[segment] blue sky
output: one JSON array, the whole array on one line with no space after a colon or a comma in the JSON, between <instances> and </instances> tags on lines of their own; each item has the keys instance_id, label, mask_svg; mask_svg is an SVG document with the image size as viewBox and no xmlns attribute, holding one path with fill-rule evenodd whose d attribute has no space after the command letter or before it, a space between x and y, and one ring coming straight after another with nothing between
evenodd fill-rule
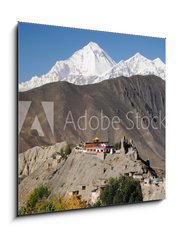
<instances>
[{"instance_id":1,"label":"blue sky","mask_svg":"<svg viewBox=\"0 0 178 240\"><path fill-rule=\"evenodd\" d=\"M152 60L158 57L165 63L165 39L140 36L106 32L85 30L61 27L50 26L38 24L21 23L21 21L18 26L18 38L19 70L18 68L19 76L19 81L22 82L29 80L35 75L40 76L48 72L55 63L59 60L64 60L70 57L73 53L86 45L91 41L95 42L109 54L111 58L118 62L122 59L125 60L131 57L138 52Z\"/></svg>"}]
</instances>

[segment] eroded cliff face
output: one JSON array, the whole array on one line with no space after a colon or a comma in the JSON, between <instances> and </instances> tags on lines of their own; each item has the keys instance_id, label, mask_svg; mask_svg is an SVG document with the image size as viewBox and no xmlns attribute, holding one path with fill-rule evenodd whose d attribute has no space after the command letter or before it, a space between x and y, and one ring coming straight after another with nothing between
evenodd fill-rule
<instances>
[{"instance_id":1,"label":"eroded cliff face","mask_svg":"<svg viewBox=\"0 0 178 240\"><path fill-rule=\"evenodd\" d=\"M61 156L61 149L66 148L66 142L62 142L49 147L35 147L28 150L24 153L19 154L19 186L18 190L19 202L19 207L23 206L26 201L29 194L34 188L42 184L48 186L51 192L50 197L59 196L66 196L76 192L82 199L88 203L92 203L92 192L101 187L104 186L111 177L115 178L121 175L133 176L133 177L138 179L141 183L144 199L146 201L164 198L165 192L163 182L158 185L148 183L156 177L156 172L144 161L140 158L137 149L131 145L128 152L126 152L122 144L120 151L114 154L108 154L103 161L99 158L75 149L65 158Z\"/></svg>"}]
</instances>

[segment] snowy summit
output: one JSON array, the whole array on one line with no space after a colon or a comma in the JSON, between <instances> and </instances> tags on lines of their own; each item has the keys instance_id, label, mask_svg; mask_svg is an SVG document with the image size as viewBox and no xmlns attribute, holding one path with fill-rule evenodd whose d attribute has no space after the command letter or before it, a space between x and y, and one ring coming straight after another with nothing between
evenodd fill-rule
<instances>
[{"instance_id":1,"label":"snowy summit","mask_svg":"<svg viewBox=\"0 0 178 240\"><path fill-rule=\"evenodd\" d=\"M90 42L81 49L75 52L70 58L66 60L58 61L56 63L47 74L45 74L40 77L35 76L30 80L19 84L19 91L26 91L43 85L49 83L59 81L67 81L74 84L79 85L92 84L97 83L104 80L121 76L130 76L139 74L140 75L148 75L152 74L160 77L165 80L165 64L158 58L152 61L146 58L139 53L137 53L132 57L126 61L122 60L116 64L114 60L96 43Z\"/></svg>"}]
</instances>

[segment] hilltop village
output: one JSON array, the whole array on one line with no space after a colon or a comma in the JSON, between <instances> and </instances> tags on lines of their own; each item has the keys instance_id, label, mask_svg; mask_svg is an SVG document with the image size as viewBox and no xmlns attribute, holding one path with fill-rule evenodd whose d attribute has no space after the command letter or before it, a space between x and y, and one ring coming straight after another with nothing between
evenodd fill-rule
<instances>
[{"instance_id":1,"label":"hilltop village","mask_svg":"<svg viewBox=\"0 0 178 240\"><path fill-rule=\"evenodd\" d=\"M120 156L126 155L130 161L134 161L135 163L142 163L141 169L138 168L137 164L135 164L132 170L125 164L125 171L123 171L123 175L132 177L140 181L142 187L147 186L156 186L158 187L163 184L163 178L159 176L153 168L151 168L149 160L144 161L144 160L140 158L139 154L136 147L134 145L132 140L128 141L124 136L120 143L120 150L117 149L112 145L107 142L102 142L98 137L94 137L96 138L91 142L87 142L79 145L75 147L75 151L81 153L87 154L98 157L102 160L108 160L113 158L115 159ZM104 189L106 184L109 180L106 178L101 178L95 186L91 191L91 195L90 200L93 205L98 199L102 190ZM84 190L86 191L87 186L82 185L76 190L68 192L69 196L74 195L80 198L84 198L85 195ZM104 168L103 170L103 174L108 170ZM111 167L112 171L115 167Z\"/></svg>"},{"instance_id":2,"label":"hilltop village","mask_svg":"<svg viewBox=\"0 0 178 240\"><path fill-rule=\"evenodd\" d=\"M64 155L63 150L67 145L67 142L58 143L52 146L46 147L35 147L28 150L24 153L19 154L19 206L22 206L25 202L29 193L37 186L44 184L48 186L51 190L51 196L58 194L62 196L75 196L83 201L88 205L94 204L98 199L101 192L105 187L110 178L116 178L121 175L125 176L129 176L139 180L141 185L144 201L149 201L164 198L165 190L165 182L164 173L160 170L155 171L150 165L150 161L141 159L137 150L132 140L127 140L124 136L121 140L119 150L107 142L102 142L97 136L93 141L80 144L72 149L71 153Z\"/></svg>"}]
</instances>

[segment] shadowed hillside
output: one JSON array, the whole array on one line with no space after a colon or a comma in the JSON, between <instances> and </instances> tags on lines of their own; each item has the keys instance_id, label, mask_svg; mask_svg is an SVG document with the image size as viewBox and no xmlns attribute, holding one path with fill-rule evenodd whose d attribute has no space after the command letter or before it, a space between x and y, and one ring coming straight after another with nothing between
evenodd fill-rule
<instances>
[{"instance_id":1,"label":"shadowed hillside","mask_svg":"<svg viewBox=\"0 0 178 240\"><path fill-rule=\"evenodd\" d=\"M65 141L74 146L82 141L91 141L95 136L99 136L103 141L108 140L112 143L117 143L124 135L129 139L133 139L141 157L146 160L148 158L154 167L164 168L165 150L165 129L161 121L164 119L165 111L165 81L158 77L154 76L133 76L131 77L121 77L114 79L106 80L97 84L80 86L71 84L66 82L59 82L47 84L38 88L33 89L29 91L19 93L19 101L31 101L31 106L21 130L19 140L19 152L23 152L32 147L37 146L46 146L51 145L57 142ZM50 127L43 110L41 102L49 102L54 102L54 134ZM40 136L36 130L30 130L36 115L37 115L46 136ZM107 118L103 117L103 130L100 122L101 116L107 116L110 120L114 119L114 129L111 123L107 129ZM66 124L66 119L71 120L71 115L74 121L74 125L70 123ZM99 120L99 125L96 129L97 123L95 118L90 121L92 116L96 116ZM86 118L81 119L79 123L81 130L78 126L78 119L86 114ZM148 127L150 121L154 127ZM89 121L94 128L89 127ZM142 123L143 127L139 125ZM139 119L142 119L140 123ZM85 119L87 124L85 125Z\"/></svg>"}]
</instances>

